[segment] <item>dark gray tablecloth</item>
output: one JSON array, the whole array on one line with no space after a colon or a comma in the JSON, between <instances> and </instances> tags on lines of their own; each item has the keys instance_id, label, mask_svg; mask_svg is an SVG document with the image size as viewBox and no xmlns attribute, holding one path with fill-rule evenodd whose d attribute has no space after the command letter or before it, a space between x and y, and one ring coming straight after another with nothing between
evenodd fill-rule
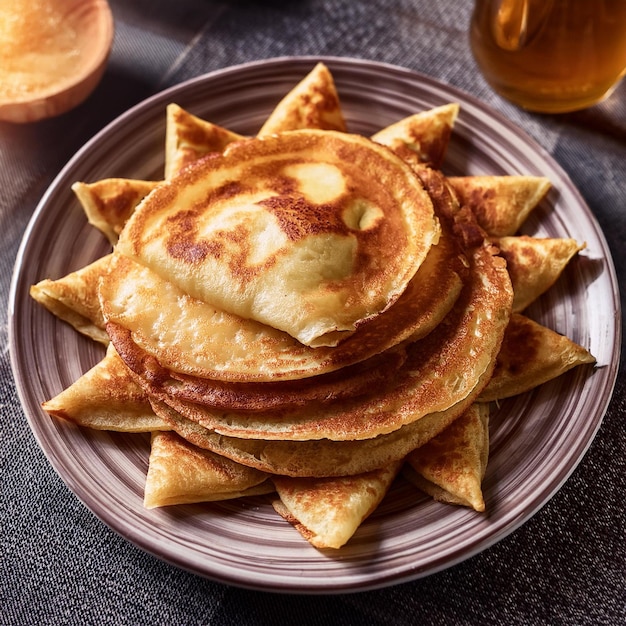
<instances>
[{"instance_id":1,"label":"dark gray tablecloth","mask_svg":"<svg viewBox=\"0 0 626 626\"><path fill-rule=\"evenodd\" d=\"M1 488L0 624L224 624L626 624L626 382L623 364L612 400L602 426L584 459L558 494L527 523L493 547L452 568L421 580L377 591L324 597L278 595L233 588L181 571L139 550L101 523L63 484L34 440L16 394L9 360L6 307L2 307L0 331ZM102 83L86 103L60 118L24 126L0 125L0 292L6 304L13 263L24 229L44 191L67 160L90 137L127 108L159 90L208 71L243 62L286 55L336 55L383 61L413 69L470 92L519 125L548 150L579 188L606 234L617 268L624 303L626 263L626 83L609 100L587 111L560 116L527 114L496 96L481 78L469 52L466 32L471 9L469 0L371 0L363 3L344 0L293 0L216 2L209 0L111 0L117 27L114 48Z\"/></svg>"}]
</instances>

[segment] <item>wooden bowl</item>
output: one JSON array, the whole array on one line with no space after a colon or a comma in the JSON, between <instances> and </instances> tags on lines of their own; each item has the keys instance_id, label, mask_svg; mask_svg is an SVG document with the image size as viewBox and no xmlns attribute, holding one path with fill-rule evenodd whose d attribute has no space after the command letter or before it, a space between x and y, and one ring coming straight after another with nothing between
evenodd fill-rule
<instances>
[{"instance_id":1,"label":"wooden bowl","mask_svg":"<svg viewBox=\"0 0 626 626\"><path fill-rule=\"evenodd\" d=\"M2 41L0 52L0 120L17 123L31 122L59 115L78 105L88 97L98 84L104 72L113 41L114 27L112 12L106 0L29 0L25 2L9 3L10 7L0 8L0 37Z\"/></svg>"}]
</instances>

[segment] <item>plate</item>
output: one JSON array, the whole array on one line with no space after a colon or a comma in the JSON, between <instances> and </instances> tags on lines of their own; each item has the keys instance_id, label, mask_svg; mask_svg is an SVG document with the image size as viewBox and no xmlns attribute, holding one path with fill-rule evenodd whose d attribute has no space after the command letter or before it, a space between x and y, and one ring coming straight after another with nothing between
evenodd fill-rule
<instances>
[{"instance_id":1,"label":"plate","mask_svg":"<svg viewBox=\"0 0 626 626\"><path fill-rule=\"evenodd\" d=\"M566 174L539 145L516 127L472 97L432 79L398 67L353 58L276 58L225 69L190 80L152 97L126 112L86 144L67 164L44 195L26 231L15 266L10 295L10 351L17 388L31 428L48 459L72 492L102 521L138 547L181 568L224 583L262 590L305 593L336 593L377 588L426 576L465 560L497 542L525 522L554 495L580 461L600 425L615 383L621 332L617 281L607 244L591 212ZM159 180L163 175L166 105L174 101L192 113L243 134L254 134L280 99L321 59L333 72L350 131L367 135L409 114L454 101L462 105L443 170L450 175L487 174L547 175L555 187L523 226L526 235L569 237L588 243L584 252L569 265L561 279L530 311L532 317L590 349L599 362L596 368L579 368L533 391L502 403L491 419L491 454L484 485L487 514L434 502L401 480L345 547L332 553L315 550L261 498L148 510L141 505L149 452L148 436L89 431L53 419L41 411L40 403L62 391L103 356L103 350L58 321L28 297L29 286L46 277L57 278L83 266L110 251L105 240L87 221L69 186L77 180L89 182L113 176Z\"/></svg>"}]
</instances>

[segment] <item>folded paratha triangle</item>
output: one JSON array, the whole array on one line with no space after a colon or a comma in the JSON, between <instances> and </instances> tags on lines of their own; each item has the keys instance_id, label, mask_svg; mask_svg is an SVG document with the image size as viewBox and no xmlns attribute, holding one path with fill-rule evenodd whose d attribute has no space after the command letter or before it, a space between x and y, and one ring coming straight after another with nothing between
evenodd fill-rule
<instances>
[{"instance_id":1,"label":"folded paratha triangle","mask_svg":"<svg viewBox=\"0 0 626 626\"><path fill-rule=\"evenodd\" d=\"M295 478L280 476L272 477L279 498L273 500L273 506L280 515L289 522L316 548L340 548L352 537L360 525L378 506L387 492L402 465L400 460L381 469L354 476L319 479Z\"/></svg>"},{"instance_id":2,"label":"folded paratha triangle","mask_svg":"<svg viewBox=\"0 0 626 626\"><path fill-rule=\"evenodd\" d=\"M518 313L514 313L509 321L496 363L492 378L479 397L479 401L484 402L504 399L530 390L563 374L576 366L595 363L595 359L589 351L566 337Z\"/></svg>"},{"instance_id":3,"label":"folded paratha triangle","mask_svg":"<svg viewBox=\"0 0 626 626\"><path fill-rule=\"evenodd\" d=\"M109 344L109 338L104 329L104 321L97 294L99 279L107 269L111 255L107 255L86 266L55 280L45 279L30 287L30 293L31 297L45 307L58 318L70 324L80 333L105 345Z\"/></svg>"},{"instance_id":4,"label":"folded paratha triangle","mask_svg":"<svg viewBox=\"0 0 626 626\"><path fill-rule=\"evenodd\" d=\"M546 177L517 175L503 176L485 176L448 177L448 181L454 189L461 204L469 207L474 213L481 227L491 236L504 236L516 234L522 224L546 195L552 186Z\"/></svg>"},{"instance_id":5,"label":"folded paratha triangle","mask_svg":"<svg viewBox=\"0 0 626 626\"><path fill-rule=\"evenodd\" d=\"M475 403L440 434L408 455L403 473L407 479L433 498L442 502L467 506L481 512L486 510L481 487L487 464L489 448L489 436L488 427L489 409L488 405Z\"/></svg>"},{"instance_id":6,"label":"folded paratha triangle","mask_svg":"<svg viewBox=\"0 0 626 626\"><path fill-rule=\"evenodd\" d=\"M154 432L151 439L151 449L144 493L144 506L149 509L162 506L224 500L247 496L267 494L273 492L274 488L266 473L244 466L219 455L192 445L173 432Z\"/></svg>"},{"instance_id":7,"label":"folded paratha triangle","mask_svg":"<svg viewBox=\"0 0 626 626\"><path fill-rule=\"evenodd\" d=\"M107 178L92 183L74 182L72 188L84 211L89 223L102 232L113 246L116 243L119 235L125 224L141 200L158 185L160 181L150 181L133 179L113 178Z\"/></svg>"},{"instance_id":8,"label":"folded paratha triangle","mask_svg":"<svg viewBox=\"0 0 626 626\"><path fill-rule=\"evenodd\" d=\"M540 296L553 286L573 256L584 248L586 244L579 244L576 240L568 238L538 238L526 236L506 236L492 239L506 260L514 291L513 312L521 312Z\"/></svg>"},{"instance_id":9,"label":"folded paratha triangle","mask_svg":"<svg viewBox=\"0 0 626 626\"><path fill-rule=\"evenodd\" d=\"M133 380L128 369L110 344L102 360L59 394L42 404L42 408L50 414L81 426L99 430L135 433L162 430L170 430L168 423L154 413L148 400L141 388Z\"/></svg>"},{"instance_id":10,"label":"folded paratha triangle","mask_svg":"<svg viewBox=\"0 0 626 626\"><path fill-rule=\"evenodd\" d=\"M175 103L170 103L166 111L165 171L164 173L165 179L169 179L178 173L187 165L210 153L221 153L231 143L245 139L244 136L206 120L200 118L187 111Z\"/></svg>"},{"instance_id":11,"label":"folded paratha triangle","mask_svg":"<svg viewBox=\"0 0 626 626\"><path fill-rule=\"evenodd\" d=\"M402 119L382 129L372 136L371 139L389 147L402 157L412 160L416 157L418 162L439 169L443 163L453 127L458 115L459 107L458 103L450 103L429 110L423 111Z\"/></svg>"},{"instance_id":12,"label":"folded paratha triangle","mask_svg":"<svg viewBox=\"0 0 626 626\"><path fill-rule=\"evenodd\" d=\"M313 129L346 131L346 125L341 108L333 76L326 65L319 62L300 82L289 91L275 107L259 130L258 137L286 131L305 129Z\"/></svg>"}]
</instances>

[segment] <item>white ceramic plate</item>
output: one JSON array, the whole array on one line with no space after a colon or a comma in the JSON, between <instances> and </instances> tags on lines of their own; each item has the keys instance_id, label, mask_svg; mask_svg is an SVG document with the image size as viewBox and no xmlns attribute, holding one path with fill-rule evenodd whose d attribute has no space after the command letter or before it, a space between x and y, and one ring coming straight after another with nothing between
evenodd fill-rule
<instances>
[{"instance_id":1,"label":"white ceramic plate","mask_svg":"<svg viewBox=\"0 0 626 626\"><path fill-rule=\"evenodd\" d=\"M525 233L537 236L571 237L588 243L585 251L570 264L562 278L531 310L532 317L590 349L599 362L597 368L579 368L534 391L503 403L491 420L491 457L484 483L487 514L435 503L401 480L343 550L325 553L315 550L261 498L147 511L141 506L149 452L148 436L87 431L52 419L40 410L40 402L59 393L102 357L104 351L53 317L29 298L28 286L46 277L57 278L109 252L104 238L88 224L69 186L76 180L90 182L111 176L157 180L162 178L166 104L175 102L197 115L243 134L254 134L282 96L311 69L318 58L280 58L221 70L192 80L150 98L118 118L81 149L56 178L39 205L28 228L17 259L10 298L10 347L16 383L28 420L41 447L68 487L105 523L137 546L182 568L225 583L265 590L312 593L334 593L375 588L425 576L457 563L494 544L531 517L559 489L581 459L602 421L617 374L620 322L617 280L606 242L592 214L563 170L526 134L471 97L431 79L397 67L352 59L324 58L336 80L349 130L367 135L407 115L453 101L462 105L444 168L448 174L525 174L549 176L555 188L523 227Z\"/></svg>"}]
</instances>

